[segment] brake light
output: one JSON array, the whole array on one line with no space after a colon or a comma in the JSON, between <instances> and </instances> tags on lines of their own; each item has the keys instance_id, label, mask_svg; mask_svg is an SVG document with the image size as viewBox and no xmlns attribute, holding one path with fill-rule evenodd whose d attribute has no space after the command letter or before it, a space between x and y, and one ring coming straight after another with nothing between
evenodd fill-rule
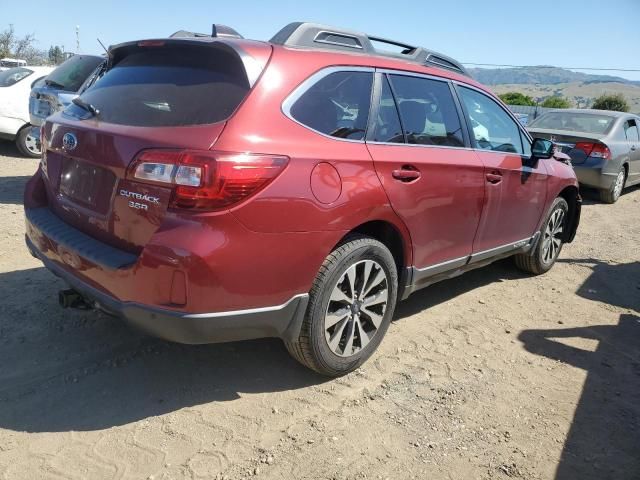
<instances>
[{"instance_id":1,"label":"brake light","mask_svg":"<svg viewBox=\"0 0 640 480\"><path fill-rule=\"evenodd\" d=\"M140 153L130 168L129 175L138 181L173 186L174 192L171 203L172 207L202 210L214 210L226 208L243 200L261 190L280 174L288 163L288 156L203 151L157 150L147 150Z\"/></svg>"},{"instance_id":2,"label":"brake light","mask_svg":"<svg viewBox=\"0 0 640 480\"><path fill-rule=\"evenodd\" d=\"M574 148L583 151L587 157L601 158L607 160L611 159L611 152L607 146L603 144L599 143L585 142L577 142Z\"/></svg>"}]
</instances>

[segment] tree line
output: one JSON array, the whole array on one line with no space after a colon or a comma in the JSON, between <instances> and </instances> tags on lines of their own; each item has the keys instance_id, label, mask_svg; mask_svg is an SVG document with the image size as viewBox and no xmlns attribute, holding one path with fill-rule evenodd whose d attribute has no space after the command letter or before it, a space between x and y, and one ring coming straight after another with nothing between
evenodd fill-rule
<instances>
[{"instance_id":1,"label":"tree line","mask_svg":"<svg viewBox=\"0 0 640 480\"><path fill-rule=\"evenodd\" d=\"M574 107L568 99L561 96L552 96L548 97L541 103L536 102L532 97L518 92L507 92L499 95L503 102L509 105L528 106L539 106L547 108L552 108L561 109ZM625 112L629 112L629 105L623 94L620 93L616 94L604 94L596 98L590 108L600 110L608 110Z\"/></svg>"},{"instance_id":2,"label":"tree line","mask_svg":"<svg viewBox=\"0 0 640 480\"><path fill-rule=\"evenodd\" d=\"M63 62L65 58L63 49L59 46L51 46L48 51L43 50L36 48L36 39L34 34L27 34L23 36L18 36L15 31L13 25L9 25L5 30L0 31L0 58L14 58L24 60L30 65L45 65L43 64L57 65Z\"/></svg>"}]
</instances>

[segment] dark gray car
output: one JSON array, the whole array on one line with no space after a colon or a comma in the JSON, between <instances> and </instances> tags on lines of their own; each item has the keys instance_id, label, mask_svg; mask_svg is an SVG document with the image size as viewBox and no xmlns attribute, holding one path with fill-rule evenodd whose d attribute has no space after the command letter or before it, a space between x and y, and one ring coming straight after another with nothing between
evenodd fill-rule
<instances>
[{"instance_id":1,"label":"dark gray car","mask_svg":"<svg viewBox=\"0 0 640 480\"><path fill-rule=\"evenodd\" d=\"M527 128L532 135L554 141L562 152L569 155L580 184L599 189L601 200L607 203L615 203L625 187L640 183L640 117L632 114L611 111L579 109L563 109L545 113L531 123Z\"/></svg>"}]
</instances>

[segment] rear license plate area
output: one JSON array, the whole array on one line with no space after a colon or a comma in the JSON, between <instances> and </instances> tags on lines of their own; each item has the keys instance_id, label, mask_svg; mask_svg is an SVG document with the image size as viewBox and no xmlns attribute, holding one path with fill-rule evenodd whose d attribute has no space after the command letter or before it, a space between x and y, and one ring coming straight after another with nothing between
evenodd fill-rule
<instances>
[{"instance_id":1,"label":"rear license plate area","mask_svg":"<svg viewBox=\"0 0 640 480\"><path fill-rule=\"evenodd\" d=\"M104 215L108 212L115 182L115 175L110 170L85 162L66 157L62 159L62 165L59 189L59 193L74 203Z\"/></svg>"}]
</instances>

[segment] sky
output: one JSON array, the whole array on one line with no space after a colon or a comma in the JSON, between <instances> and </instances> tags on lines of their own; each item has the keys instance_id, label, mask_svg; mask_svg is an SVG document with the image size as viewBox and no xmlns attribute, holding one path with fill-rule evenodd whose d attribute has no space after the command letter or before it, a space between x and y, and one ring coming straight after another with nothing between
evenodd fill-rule
<instances>
[{"instance_id":1,"label":"sky","mask_svg":"<svg viewBox=\"0 0 640 480\"><path fill-rule=\"evenodd\" d=\"M429 48L448 55L462 62L475 63L630 69L640 70L640 0L385 0L319 0L315 1L253 0L218 2L214 0L129 0L113 0L105 2L30 0L25 4L16 0L0 0L0 31L12 24L19 35L35 33L38 48L47 50L52 45L62 45L68 51L76 51L76 24L80 28L80 53L101 53L97 37L107 46L130 40L164 37L180 29L208 33L212 23L222 23L233 27L247 38L266 40L291 21L310 21L344 27ZM640 72L588 72L614 75L640 81Z\"/></svg>"}]
</instances>

